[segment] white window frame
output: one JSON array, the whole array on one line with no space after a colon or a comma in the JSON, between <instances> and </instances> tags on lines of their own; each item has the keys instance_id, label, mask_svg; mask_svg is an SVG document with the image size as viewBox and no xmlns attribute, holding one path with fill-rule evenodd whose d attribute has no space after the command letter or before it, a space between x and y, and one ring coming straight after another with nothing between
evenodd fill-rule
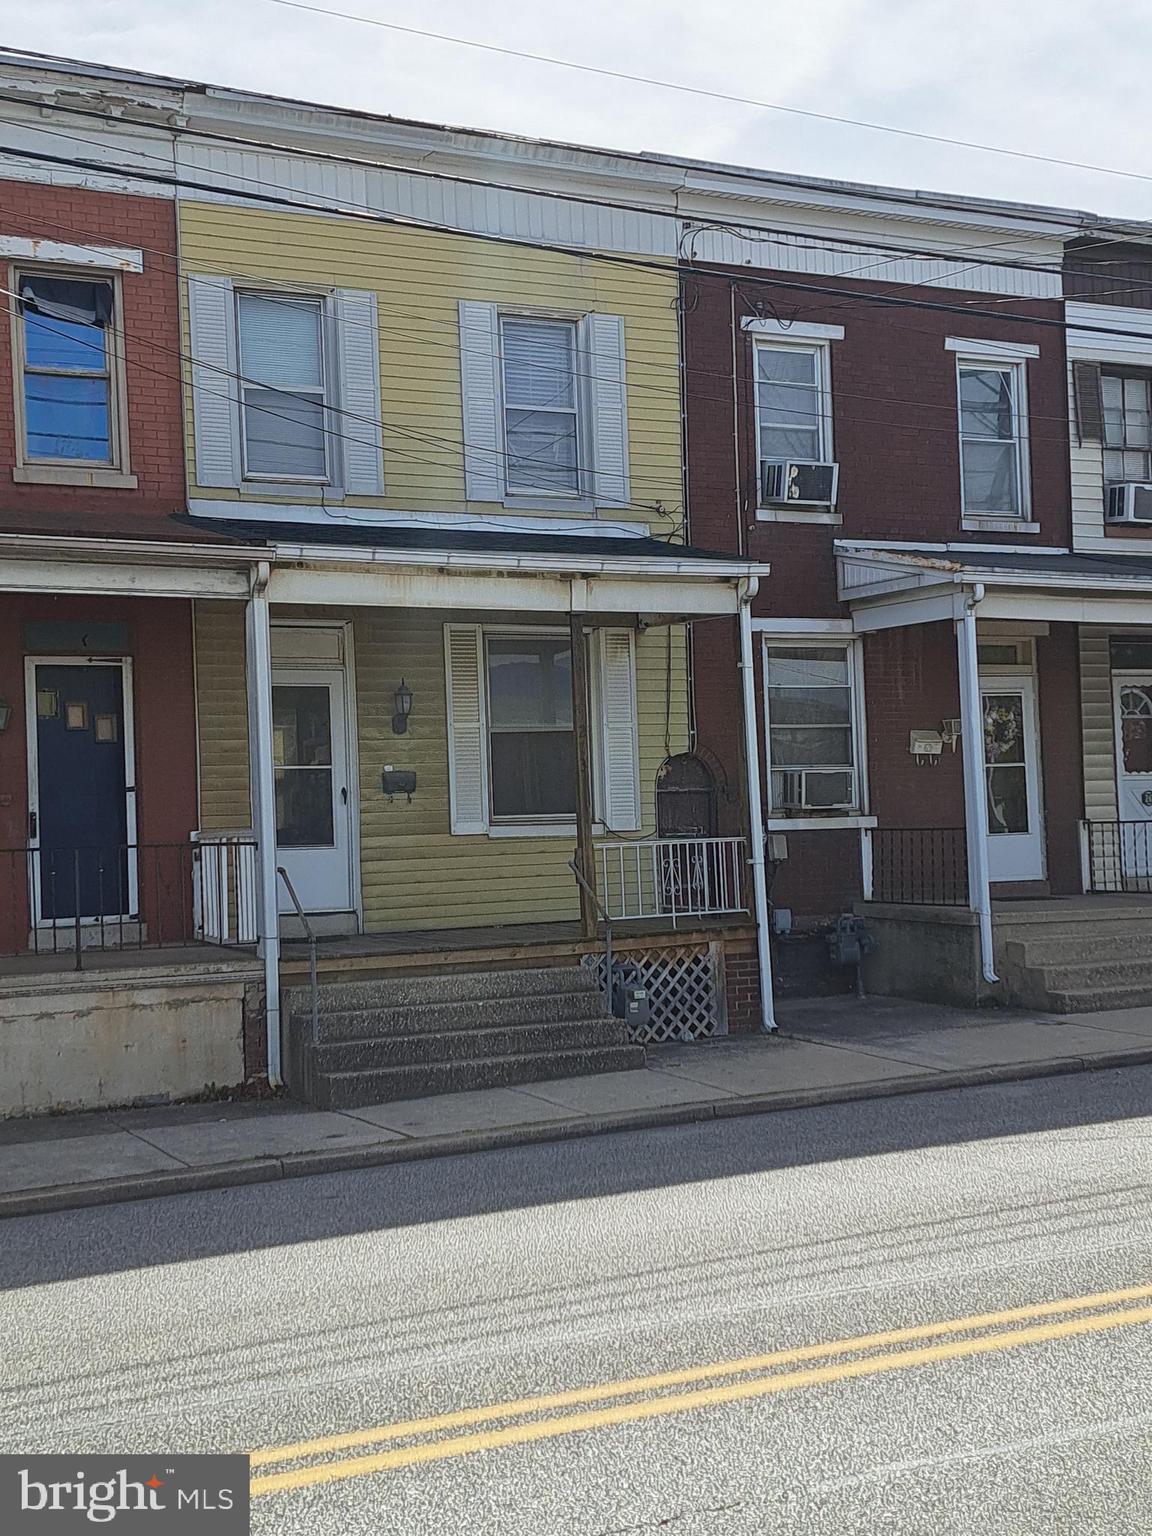
<instances>
[{"instance_id":1,"label":"white window frame","mask_svg":"<svg viewBox=\"0 0 1152 1536\"><path fill-rule=\"evenodd\" d=\"M11 303L12 390L15 433L15 462L11 474L15 483L76 485L135 490L139 481L131 471L123 319L123 287L119 270L86 266L43 265L21 261L11 265L6 275L10 293L18 296L21 276L41 277L86 283L107 282L113 289L113 317L106 331L105 353L108 383L109 456L107 460L55 459L29 455L27 445L27 418L25 396L26 359L23 310L18 298Z\"/></svg>"},{"instance_id":2,"label":"white window frame","mask_svg":"<svg viewBox=\"0 0 1152 1536\"><path fill-rule=\"evenodd\" d=\"M512 835L526 827L536 833L542 829L549 831L560 829L567 831L575 827L576 815L537 816L497 817L492 807L494 776L492 757L492 738L493 734L488 644L491 638L570 640L570 631L563 628L481 625L483 709L487 786L487 819L490 833ZM522 730L555 730L548 727L523 727ZM569 731L575 741L574 721Z\"/></svg>"},{"instance_id":3,"label":"white window frame","mask_svg":"<svg viewBox=\"0 0 1152 1536\"><path fill-rule=\"evenodd\" d=\"M1032 520L1027 360L1034 353L1031 349L1021 356L1022 349L1008 350L1006 346L1004 351L956 352L956 394L961 512L961 527L997 531L1039 531L1039 524ZM1019 505L1016 511L973 511L968 509L965 499L964 448L966 436L964 429L961 381L964 370L994 371L1008 374L1011 381L1013 422ZM974 438L974 441L1007 441L1003 439Z\"/></svg>"},{"instance_id":4,"label":"white window frame","mask_svg":"<svg viewBox=\"0 0 1152 1536\"><path fill-rule=\"evenodd\" d=\"M789 631L757 626L761 631L762 691L764 715L764 761L768 808L766 829L776 831L807 829L835 830L874 827L877 819L869 813L869 780L867 759L863 647L861 637L848 635L832 620L827 630L815 630L816 621L810 621L801 629ZM772 726L769 693L768 652L775 648L802 649L842 649L846 655L848 667L854 806L849 810L809 811L794 815L784 815L773 803L771 740Z\"/></svg>"},{"instance_id":5,"label":"white window frame","mask_svg":"<svg viewBox=\"0 0 1152 1536\"><path fill-rule=\"evenodd\" d=\"M565 314L500 308L497 319L499 351L499 432L502 454L502 477L505 498L511 502L559 502L565 504L587 502L590 494L589 477L586 461L589 444L587 371L582 365L584 354L581 317ZM573 342L573 408L541 407L574 417L576 444L576 485L570 488L524 486L514 483L511 473L512 459L508 436L508 406L504 340L506 325L518 322L563 326L571 331Z\"/></svg>"},{"instance_id":6,"label":"white window frame","mask_svg":"<svg viewBox=\"0 0 1152 1536\"><path fill-rule=\"evenodd\" d=\"M798 327L798 334L753 332L752 402L754 414L756 450L756 496L758 515L762 520L841 522L841 515L833 508L788 508L763 500L761 466L766 457L763 446L763 424L759 401L759 358L762 351L801 350L816 357L816 386L820 403L817 422L818 450L816 458L810 462L834 462L831 360L831 336L816 336ZM823 329L843 334L840 328L827 327Z\"/></svg>"},{"instance_id":7,"label":"white window frame","mask_svg":"<svg viewBox=\"0 0 1152 1536\"><path fill-rule=\"evenodd\" d=\"M240 465L241 483L264 486L295 485L306 487L335 485L339 477L332 433L331 415L336 394L333 372L332 315L331 295L323 292L289 293L251 286L236 286L233 297L237 370ZM248 379L243 361L243 334L241 311L245 298L256 298L276 302L290 302L315 305L319 311L320 373L322 384L322 427L325 470L321 476L295 475L277 471L253 471L248 464L247 425L247 394L250 389L275 390L275 386Z\"/></svg>"}]
</instances>

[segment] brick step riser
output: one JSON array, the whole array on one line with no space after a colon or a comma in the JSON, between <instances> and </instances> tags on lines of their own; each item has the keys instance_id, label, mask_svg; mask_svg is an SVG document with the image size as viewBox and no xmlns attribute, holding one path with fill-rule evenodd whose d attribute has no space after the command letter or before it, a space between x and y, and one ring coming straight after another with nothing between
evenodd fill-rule
<instances>
[{"instance_id":1,"label":"brick step riser","mask_svg":"<svg viewBox=\"0 0 1152 1536\"><path fill-rule=\"evenodd\" d=\"M481 1034L493 1028L602 1019L609 1016L606 1002L601 991L542 995L535 997L427 1004L387 1009L377 1008L317 1015L319 1043L337 1042L470 1030ZM311 1014L297 1014L291 1019L291 1028L309 1038L311 1030Z\"/></svg>"},{"instance_id":2,"label":"brick step riser","mask_svg":"<svg viewBox=\"0 0 1152 1536\"><path fill-rule=\"evenodd\" d=\"M341 1074L321 1074L316 1078L314 1102L321 1108L350 1109L384 1102L493 1087L508 1086L564 1077L633 1069L643 1065L644 1054L641 1046L626 1045L463 1062L450 1062ZM565 1111L557 1106L557 1118L563 1118Z\"/></svg>"},{"instance_id":3,"label":"brick step riser","mask_svg":"<svg viewBox=\"0 0 1152 1536\"><path fill-rule=\"evenodd\" d=\"M319 1012L326 1013L463 1001L476 1003L550 994L598 992L598 981L591 969L580 967L559 967L529 970L388 978L350 982L322 982L318 988ZM309 988L293 987L286 1000L292 1015L310 1014L311 1002Z\"/></svg>"},{"instance_id":4,"label":"brick step riser","mask_svg":"<svg viewBox=\"0 0 1152 1536\"><path fill-rule=\"evenodd\" d=\"M322 1045L313 1054L317 1072L328 1074L420 1065L425 1063L475 1061L559 1051L627 1045L626 1031L622 1022L614 1019L592 1021L410 1036Z\"/></svg>"}]
</instances>

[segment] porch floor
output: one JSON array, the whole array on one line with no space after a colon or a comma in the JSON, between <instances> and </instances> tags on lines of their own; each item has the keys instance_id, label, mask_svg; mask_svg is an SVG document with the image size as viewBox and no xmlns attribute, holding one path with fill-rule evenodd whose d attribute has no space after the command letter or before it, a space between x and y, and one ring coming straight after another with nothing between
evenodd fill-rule
<instances>
[{"instance_id":1,"label":"porch floor","mask_svg":"<svg viewBox=\"0 0 1152 1536\"><path fill-rule=\"evenodd\" d=\"M258 964L254 948L196 944L187 946L112 949L83 949L82 965L77 969L75 950L0 956L0 981L30 979L42 976L71 976L81 978L97 973L186 970L192 973L229 967L251 969Z\"/></svg>"}]
</instances>

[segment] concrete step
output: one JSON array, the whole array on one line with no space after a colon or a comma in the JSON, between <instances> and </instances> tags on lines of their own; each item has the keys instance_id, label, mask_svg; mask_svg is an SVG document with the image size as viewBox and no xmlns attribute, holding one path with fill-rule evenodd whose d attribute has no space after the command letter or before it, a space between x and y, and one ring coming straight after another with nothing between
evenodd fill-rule
<instances>
[{"instance_id":1,"label":"concrete step","mask_svg":"<svg viewBox=\"0 0 1152 1536\"><path fill-rule=\"evenodd\" d=\"M601 1019L609 1015L604 993L598 989L540 994L521 997L412 1004L396 1007L379 1006L346 1011L319 1012L317 1022L320 1043L359 1040L468 1029L483 1034L490 1028ZM291 1027L310 1033L310 1011L294 1013Z\"/></svg>"},{"instance_id":2,"label":"concrete step","mask_svg":"<svg viewBox=\"0 0 1152 1536\"><path fill-rule=\"evenodd\" d=\"M641 1068L644 1063L644 1049L636 1044L493 1057L477 1061L450 1061L365 1070L316 1074L314 1101L320 1108L349 1109L384 1102L581 1075Z\"/></svg>"},{"instance_id":3,"label":"concrete step","mask_svg":"<svg viewBox=\"0 0 1152 1536\"><path fill-rule=\"evenodd\" d=\"M1141 963L1152 960L1152 933L1145 932L1135 935L1114 935L1110 933L1064 937L1047 935L1023 940L1012 938L997 944L997 953L1004 956L1010 964L1032 967L1051 965L1087 963L1097 961Z\"/></svg>"},{"instance_id":4,"label":"concrete step","mask_svg":"<svg viewBox=\"0 0 1152 1536\"><path fill-rule=\"evenodd\" d=\"M1046 992L1070 990L1087 990L1099 987L1132 986L1152 986L1152 958L1134 960L1114 960L1106 958L1087 961L1026 967L1025 978Z\"/></svg>"},{"instance_id":5,"label":"concrete step","mask_svg":"<svg viewBox=\"0 0 1152 1536\"><path fill-rule=\"evenodd\" d=\"M625 1025L621 1020L608 1016L592 1020L558 1023L546 1023L394 1036L321 1044L313 1055L316 1071L326 1074L418 1065L423 1063L481 1061L497 1058L628 1044Z\"/></svg>"},{"instance_id":6,"label":"concrete step","mask_svg":"<svg viewBox=\"0 0 1152 1536\"><path fill-rule=\"evenodd\" d=\"M513 970L455 971L423 976L384 976L354 981L321 981L319 988L319 1011L326 1013L457 1001L480 1002L560 993L598 991L599 983L591 967L565 966ZM293 1015L311 1012L310 990L306 987L294 987L287 993L286 1002Z\"/></svg>"},{"instance_id":7,"label":"concrete step","mask_svg":"<svg viewBox=\"0 0 1152 1536\"><path fill-rule=\"evenodd\" d=\"M1152 1006L1152 982L1121 986L1061 989L1050 992L1042 1005L1047 1012L1062 1013L1098 1012Z\"/></svg>"}]
</instances>

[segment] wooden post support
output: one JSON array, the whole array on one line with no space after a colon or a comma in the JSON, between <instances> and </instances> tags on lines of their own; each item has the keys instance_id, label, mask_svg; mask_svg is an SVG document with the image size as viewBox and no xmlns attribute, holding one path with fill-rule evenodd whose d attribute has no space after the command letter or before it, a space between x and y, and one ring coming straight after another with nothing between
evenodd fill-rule
<instances>
[{"instance_id":1,"label":"wooden post support","mask_svg":"<svg viewBox=\"0 0 1152 1536\"><path fill-rule=\"evenodd\" d=\"M573 724L577 797L575 862L593 891L596 887L596 871L593 841L592 766L590 739L588 675L586 633L582 615L572 612L570 620L573 708ZM583 886L579 886L582 933L585 938L595 938L597 931L597 913L593 898Z\"/></svg>"}]
</instances>

